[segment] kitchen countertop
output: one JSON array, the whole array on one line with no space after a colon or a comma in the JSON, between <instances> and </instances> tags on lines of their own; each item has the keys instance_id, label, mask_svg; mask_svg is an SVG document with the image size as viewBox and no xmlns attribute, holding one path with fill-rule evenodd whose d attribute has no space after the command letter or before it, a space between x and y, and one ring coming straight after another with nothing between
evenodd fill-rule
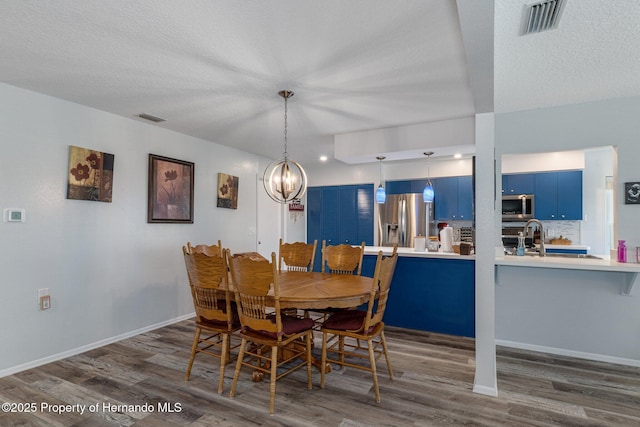
<instances>
[{"instance_id":1,"label":"kitchen countertop","mask_svg":"<svg viewBox=\"0 0 640 427\"><path fill-rule=\"evenodd\" d=\"M431 258L448 259L454 259L475 260L475 255L462 255L454 253L433 252L425 251L416 251L412 248L404 247L398 247L398 256L409 257ZM390 255L392 251L392 247L366 246L364 253L366 255L377 255L380 250L382 250L384 255Z\"/></svg>"},{"instance_id":2,"label":"kitchen countertop","mask_svg":"<svg viewBox=\"0 0 640 427\"><path fill-rule=\"evenodd\" d=\"M527 255L528 256L500 256L495 258L495 264L498 265L541 268L572 269L602 271L616 271L621 272L636 273L640 272L640 264L634 263L619 263L603 256L602 259L582 258L570 258L547 256L543 257Z\"/></svg>"},{"instance_id":3,"label":"kitchen countertop","mask_svg":"<svg viewBox=\"0 0 640 427\"><path fill-rule=\"evenodd\" d=\"M638 279L638 273L640 273L640 264L636 263L620 263L603 256L602 259L582 258L570 258L546 256L545 257L533 256L499 256L495 258L495 263L496 267L504 266L513 267L528 267L554 269L577 270L598 271L623 273L621 284L622 286L621 295L629 296ZM496 283L499 283L498 274L498 268L496 268Z\"/></svg>"}]
</instances>

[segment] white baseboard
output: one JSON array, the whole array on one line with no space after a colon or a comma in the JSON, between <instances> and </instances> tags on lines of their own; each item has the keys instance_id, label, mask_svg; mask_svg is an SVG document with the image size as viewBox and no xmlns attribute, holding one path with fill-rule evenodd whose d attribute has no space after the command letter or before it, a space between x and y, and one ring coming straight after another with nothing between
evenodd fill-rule
<instances>
[{"instance_id":1,"label":"white baseboard","mask_svg":"<svg viewBox=\"0 0 640 427\"><path fill-rule=\"evenodd\" d=\"M0 378L56 361L107 345L143 333L166 326L191 318L196 314L192 313L174 318L116 336L108 338L59 353L19 365L4 369L0 371Z\"/></svg>"},{"instance_id":2,"label":"white baseboard","mask_svg":"<svg viewBox=\"0 0 640 427\"><path fill-rule=\"evenodd\" d=\"M496 345L532 351L547 353L556 355L572 357L589 360L611 363L629 366L640 367L640 360L623 358L605 355L577 351L559 348L550 347L503 340L495 340Z\"/></svg>"},{"instance_id":3,"label":"white baseboard","mask_svg":"<svg viewBox=\"0 0 640 427\"><path fill-rule=\"evenodd\" d=\"M473 392L476 393L485 395L493 397L497 397L498 395L498 391L496 387L489 387L477 385L473 385Z\"/></svg>"}]
</instances>

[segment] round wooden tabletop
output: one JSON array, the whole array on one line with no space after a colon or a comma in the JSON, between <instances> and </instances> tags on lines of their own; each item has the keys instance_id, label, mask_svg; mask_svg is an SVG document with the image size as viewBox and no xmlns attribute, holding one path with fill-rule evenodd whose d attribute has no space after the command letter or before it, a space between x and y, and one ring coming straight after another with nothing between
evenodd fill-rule
<instances>
[{"instance_id":1,"label":"round wooden tabletop","mask_svg":"<svg viewBox=\"0 0 640 427\"><path fill-rule=\"evenodd\" d=\"M355 307L368 301L372 285L372 278L358 275L344 275L314 272L304 272L284 271L278 274L278 281L280 293L280 303L282 308L317 309L333 307L334 308L344 308Z\"/></svg>"}]
</instances>

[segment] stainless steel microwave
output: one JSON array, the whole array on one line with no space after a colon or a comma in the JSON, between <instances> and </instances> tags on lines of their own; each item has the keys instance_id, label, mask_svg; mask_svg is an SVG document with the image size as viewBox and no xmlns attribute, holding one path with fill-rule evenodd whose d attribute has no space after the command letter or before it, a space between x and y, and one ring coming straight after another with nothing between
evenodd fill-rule
<instances>
[{"instance_id":1,"label":"stainless steel microwave","mask_svg":"<svg viewBox=\"0 0 640 427\"><path fill-rule=\"evenodd\" d=\"M502 198L502 221L526 221L535 217L535 213L534 194L522 194L520 195L504 195Z\"/></svg>"}]
</instances>

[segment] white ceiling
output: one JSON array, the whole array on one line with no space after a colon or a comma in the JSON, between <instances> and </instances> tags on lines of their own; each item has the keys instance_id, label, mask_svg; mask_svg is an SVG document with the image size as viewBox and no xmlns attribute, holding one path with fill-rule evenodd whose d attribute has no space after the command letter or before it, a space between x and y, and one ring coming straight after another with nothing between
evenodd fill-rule
<instances>
[{"instance_id":1,"label":"white ceiling","mask_svg":"<svg viewBox=\"0 0 640 427\"><path fill-rule=\"evenodd\" d=\"M568 0L557 31L521 37L518 32L525 0L495 0L495 65L493 59L491 0L199 0L67 0L61 2L23 1L0 1L0 81L137 120L136 113L146 113L168 119L157 126L273 158L282 156L285 102L276 93L283 88L296 92L289 104L289 155L302 163L316 162L321 153L333 158L333 135L337 134L471 116L479 112L519 110L623 96L639 96L640 2L633 0L606 2L591 0Z\"/></svg>"}]
</instances>

